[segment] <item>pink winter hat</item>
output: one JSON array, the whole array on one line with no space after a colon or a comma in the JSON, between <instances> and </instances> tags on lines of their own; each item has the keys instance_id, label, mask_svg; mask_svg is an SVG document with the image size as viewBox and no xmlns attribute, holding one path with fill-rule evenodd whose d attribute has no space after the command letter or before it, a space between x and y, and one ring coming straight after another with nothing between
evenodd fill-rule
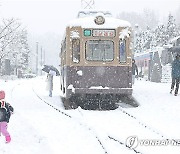
<instances>
[{"instance_id":1,"label":"pink winter hat","mask_svg":"<svg viewBox=\"0 0 180 154\"><path fill-rule=\"evenodd\" d=\"M0 91L0 100L5 98L5 92L4 91Z\"/></svg>"}]
</instances>

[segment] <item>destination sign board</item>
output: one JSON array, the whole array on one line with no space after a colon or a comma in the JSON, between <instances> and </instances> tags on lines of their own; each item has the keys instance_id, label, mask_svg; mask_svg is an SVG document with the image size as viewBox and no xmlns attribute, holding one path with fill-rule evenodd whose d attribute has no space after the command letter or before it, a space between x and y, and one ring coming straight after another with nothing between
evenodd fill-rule
<instances>
[{"instance_id":1,"label":"destination sign board","mask_svg":"<svg viewBox=\"0 0 180 154\"><path fill-rule=\"evenodd\" d=\"M100 30L96 29L92 31L94 32L91 34L95 37L115 37L115 30L110 30L98 29Z\"/></svg>"}]
</instances>

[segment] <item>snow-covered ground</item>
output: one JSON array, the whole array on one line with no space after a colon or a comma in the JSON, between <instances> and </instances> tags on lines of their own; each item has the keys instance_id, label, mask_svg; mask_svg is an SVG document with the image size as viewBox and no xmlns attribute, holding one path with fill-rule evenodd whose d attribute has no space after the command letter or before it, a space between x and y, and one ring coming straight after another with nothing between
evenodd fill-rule
<instances>
[{"instance_id":1,"label":"snow-covered ground","mask_svg":"<svg viewBox=\"0 0 180 154\"><path fill-rule=\"evenodd\" d=\"M5 90L6 94L6 100L11 103L15 110L15 112L11 117L8 129L12 137L12 142L8 144L5 144L5 139L1 134L0 139L0 153L3 154L81 154L131 154L135 153L152 154L180 154L180 133L179 135L180 126L179 122L180 116L180 95L176 96L169 94L170 87L170 83L154 83L141 80L136 81L134 87L134 96L140 104L140 106L136 108L128 107L124 108L120 107L115 110L105 111L84 110L80 108L73 110L65 110L60 99L59 80L57 76L54 81L54 89L52 98L48 97L48 92L44 89L46 89L45 77L38 77L33 79L9 80L8 81L0 80L0 90ZM126 143L132 147L130 148L126 147Z\"/></svg>"}]
</instances>

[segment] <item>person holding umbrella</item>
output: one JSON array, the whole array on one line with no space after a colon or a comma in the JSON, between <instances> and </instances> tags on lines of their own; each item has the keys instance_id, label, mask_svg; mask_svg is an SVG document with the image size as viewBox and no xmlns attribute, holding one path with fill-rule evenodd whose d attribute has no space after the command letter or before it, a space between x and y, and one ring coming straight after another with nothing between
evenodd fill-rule
<instances>
[{"instance_id":1,"label":"person holding umbrella","mask_svg":"<svg viewBox=\"0 0 180 154\"><path fill-rule=\"evenodd\" d=\"M50 70L48 74L47 75L47 80L46 78L47 84L46 88L49 92L49 97L52 97L53 85L53 76L57 74L55 73L57 72Z\"/></svg>"},{"instance_id":2,"label":"person holding umbrella","mask_svg":"<svg viewBox=\"0 0 180 154\"><path fill-rule=\"evenodd\" d=\"M176 87L174 95L177 96L179 87L180 79L180 55L178 54L177 54L175 59L172 63L172 81L170 93L172 93L173 90L176 83Z\"/></svg>"},{"instance_id":3,"label":"person holding umbrella","mask_svg":"<svg viewBox=\"0 0 180 154\"><path fill-rule=\"evenodd\" d=\"M42 71L45 71L43 72L49 73L50 71L54 71L56 76L59 76L60 74L57 68L51 65L44 65L44 68L43 66Z\"/></svg>"},{"instance_id":4,"label":"person holding umbrella","mask_svg":"<svg viewBox=\"0 0 180 154\"><path fill-rule=\"evenodd\" d=\"M60 74L58 70L58 69L51 65L44 65L44 68L43 66L42 71L47 72L45 73L49 73L47 75L47 79L46 80L47 84L46 88L49 92L49 96L52 97L53 85L53 76L59 76Z\"/></svg>"}]
</instances>

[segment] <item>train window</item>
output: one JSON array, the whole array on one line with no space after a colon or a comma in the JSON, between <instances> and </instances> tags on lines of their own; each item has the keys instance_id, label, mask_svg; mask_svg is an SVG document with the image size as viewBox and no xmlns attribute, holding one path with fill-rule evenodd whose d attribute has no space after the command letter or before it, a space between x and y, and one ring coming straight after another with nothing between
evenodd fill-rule
<instances>
[{"instance_id":1,"label":"train window","mask_svg":"<svg viewBox=\"0 0 180 154\"><path fill-rule=\"evenodd\" d=\"M119 58L121 63L126 62L126 40L120 40L119 47L119 55L120 57Z\"/></svg>"},{"instance_id":2,"label":"train window","mask_svg":"<svg viewBox=\"0 0 180 154\"><path fill-rule=\"evenodd\" d=\"M87 29L85 29L84 32L84 36L91 36L91 30Z\"/></svg>"},{"instance_id":3,"label":"train window","mask_svg":"<svg viewBox=\"0 0 180 154\"><path fill-rule=\"evenodd\" d=\"M72 42L72 61L75 63L79 63L80 61L80 40L78 39L73 39Z\"/></svg>"},{"instance_id":4,"label":"train window","mask_svg":"<svg viewBox=\"0 0 180 154\"><path fill-rule=\"evenodd\" d=\"M90 61L113 61L114 57L114 45L113 41L105 40L90 40L86 42L86 59Z\"/></svg>"}]
</instances>

